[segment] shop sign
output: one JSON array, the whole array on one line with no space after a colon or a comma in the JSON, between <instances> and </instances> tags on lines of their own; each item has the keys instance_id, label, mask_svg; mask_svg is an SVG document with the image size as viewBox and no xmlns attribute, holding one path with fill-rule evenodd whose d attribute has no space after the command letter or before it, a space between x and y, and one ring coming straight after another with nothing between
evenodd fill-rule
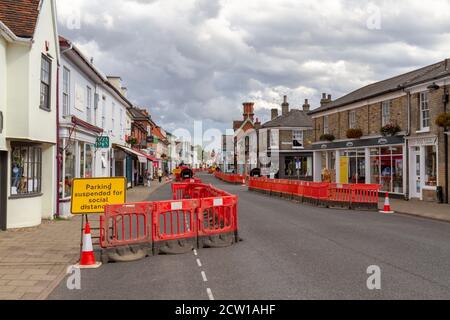
<instances>
[{"instance_id":1,"label":"shop sign","mask_svg":"<svg viewBox=\"0 0 450 320\"><path fill-rule=\"evenodd\" d=\"M72 214L76 215L81 214L88 214L103 213L106 205L123 204L126 202L126 178L122 177L115 178L100 178L78 179L74 179L73 182L71 209Z\"/></svg>"},{"instance_id":2,"label":"shop sign","mask_svg":"<svg viewBox=\"0 0 450 320\"><path fill-rule=\"evenodd\" d=\"M354 143L353 142L349 142L345 145L348 147L353 147L354 145Z\"/></svg>"},{"instance_id":3,"label":"shop sign","mask_svg":"<svg viewBox=\"0 0 450 320\"><path fill-rule=\"evenodd\" d=\"M383 145L388 143L388 140L384 138L382 138L378 140L378 144Z\"/></svg>"},{"instance_id":4,"label":"shop sign","mask_svg":"<svg viewBox=\"0 0 450 320\"><path fill-rule=\"evenodd\" d=\"M326 149L327 147L326 143L325 145L324 143L322 146L321 144L321 149Z\"/></svg>"},{"instance_id":5,"label":"shop sign","mask_svg":"<svg viewBox=\"0 0 450 320\"><path fill-rule=\"evenodd\" d=\"M100 136L102 137L97 137L96 142L96 148L101 149L108 149L110 146L110 142L109 137L105 136Z\"/></svg>"},{"instance_id":6,"label":"shop sign","mask_svg":"<svg viewBox=\"0 0 450 320\"><path fill-rule=\"evenodd\" d=\"M349 157L340 157L340 180L339 182L343 184L348 184L348 179L349 161Z\"/></svg>"}]
</instances>

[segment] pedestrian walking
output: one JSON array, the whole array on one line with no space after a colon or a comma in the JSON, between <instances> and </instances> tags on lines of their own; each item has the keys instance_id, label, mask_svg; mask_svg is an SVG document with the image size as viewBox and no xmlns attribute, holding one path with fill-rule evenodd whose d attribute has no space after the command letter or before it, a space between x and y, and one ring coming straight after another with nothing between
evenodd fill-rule
<instances>
[{"instance_id":1,"label":"pedestrian walking","mask_svg":"<svg viewBox=\"0 0 450 320\"><path fill-rule=\"evenodd\" d=\"M158 170L158 175L159 183L161 183L162 182L163 172L160 167Z\"/></svg>"},{"instance_id":2,"label":"pedestrian walking","mask_svg":"<svg viewBox=\"0 0 450 320\"><path fill-rule=\"evenodd\" d=\"M149 171L147 169L145 176L147 181L147 185L150 189L151 185L151 182L152 178L151 180L151 175Z\"/></svg>"}]
</instances>

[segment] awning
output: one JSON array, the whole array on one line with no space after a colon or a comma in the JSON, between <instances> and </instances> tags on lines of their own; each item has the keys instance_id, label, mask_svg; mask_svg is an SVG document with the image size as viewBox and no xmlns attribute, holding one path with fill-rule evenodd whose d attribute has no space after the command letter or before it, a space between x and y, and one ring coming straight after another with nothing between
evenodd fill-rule
<instances>
[{"instance_id":1,"label":"awning","mask_svg":"<svg viewBox=\"0 0 450 320\"><path fill-rule=\"evenodd\" d=\"M143 152L135 150L137 152L141 154L141 156L146 157L148 160L154 162L152 161L157 161L157 159L147 154L146 154Z\"/></svg>"},{"instance_id":2,"label":"awning","mask_svg":"<svg viewBox=\"0 0 450 320\"><path fill-rule=\"evenodd\" d=\"M140 163L147 163L147 159L146 155L142 153L127 147L119 145L115 145L115 147L117 147L121 149L127 153L133 155L137 157Z\"/></svg>"}]
</instances>

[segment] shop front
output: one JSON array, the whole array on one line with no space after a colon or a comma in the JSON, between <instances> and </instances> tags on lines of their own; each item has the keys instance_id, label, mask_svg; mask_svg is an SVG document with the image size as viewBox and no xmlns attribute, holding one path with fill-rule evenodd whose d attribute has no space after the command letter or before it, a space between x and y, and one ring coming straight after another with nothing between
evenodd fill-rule
<instances>
[{"instance_id":1,"label":"shop front","mask_svg":"<svg viewBox=\"0 0 450 320\"><path fill-rule=\"evenodd\" d=\"M300 153L296 152L294 153L280 153L280 168L279 175L280 179L287 179L309 181L313 180L313 152L304 152Z\"/></svg>"},{"instance_id":2,"label":"shop front","mask_svg":"<svg viewBox=\"0 0 450 320\"><path fill-rule=\"evenodd\" d=\"M347 184L378 184L382 186L382 191L400 195L404 195L406 191L405 188L406 183L405 178L405 157L404 138L399 136L382 138L366 139L353 141L319 144L313 145L314 153L314 162L315 166L314 177L314 181L325 181L324 175L330 176L330 181Z\"/></svg>"},{"instance_id":3,"label":"shop front","mask_svg":"<svg viewBox=\"0 0 450 320\"><path fill-rule=\"evenodd\" d=\"M434 201L436 198L436 189L439 184L438 177L438 163L437 159L438 149L438 139L435 135L428 137L416 137L408 139L409 165L410 166L409 175L410 186L409 193L410 198L412 198L429 201Z\"/></svg>"}]
</instances>

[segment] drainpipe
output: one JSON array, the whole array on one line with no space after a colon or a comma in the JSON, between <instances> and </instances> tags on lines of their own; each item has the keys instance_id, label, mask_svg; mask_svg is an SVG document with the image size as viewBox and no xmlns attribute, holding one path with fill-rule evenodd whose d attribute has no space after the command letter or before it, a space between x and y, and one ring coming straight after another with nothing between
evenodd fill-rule
<instances>
[{"instance_id":1,"label":"drainpipe","mask_svg":"<svg viewBox=\"0 0 450 320\"><path fill-rule=\"evenodd\" d=\"M449 180L449 163L448 142L448 129L447 126L444 130L444 142L445 164L445 182L444 180L445 186L444 203L449 203L449 186L448 188ZM448 90L444 83L444 111L446 114L447 110L447 106L449 101Z\"/></svg>"},{"instance_id":2,"label":"drainpipe","mask_svg":"<svg viewBox=\"0 0 450 320\"><path fill-rule=\"evenodd\" d=\"M60 78L59 76L60 66L58 63L57 70L57 76L56 89L57 93L56 104L56 159L57 163L56 186L56 211L55 215L58 219L60 216L60 202L59 191L60 185L59 185L61 174L62 154L60 154L60 133L59 118L60 114L59 109L59 84Z\"/></svg>"},{"instance_id":3,"label":"drainpipe","mask_svg":"<svg viewBox=\"0 0 450 320\"><path fill-rule=\"evenodd\" d=\"M410 177L409 173L410 173L409 152L409 141L406 137L409 137L411 134L411 92L408 90L404 90L407 94L407 131L405 137L405 150L406 177L405 196L405 200L409 200L410 181Z\"/></svg>"}]
</instances>

